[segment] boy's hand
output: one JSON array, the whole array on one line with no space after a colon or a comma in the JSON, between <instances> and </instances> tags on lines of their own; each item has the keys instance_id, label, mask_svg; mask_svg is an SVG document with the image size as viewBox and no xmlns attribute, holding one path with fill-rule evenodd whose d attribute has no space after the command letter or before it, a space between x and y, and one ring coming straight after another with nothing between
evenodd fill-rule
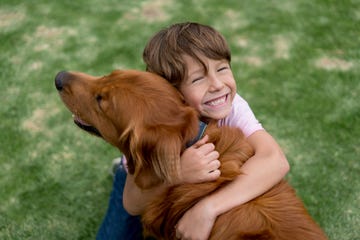
<instances>
[{"instance_id":1,"label":"boy's hand","mask_svg":"<svg viewBox=\"0 0 360 240\"><path fill-rule=\"evenodd\" d=\"M204 240L208 239L217 216L212 210L210 206L209 206L204 202L200 202L187 211L179 221L175 227L176 233L176 238L183 240L194 240L192 239L200 240Z\"/></svg>"},{"instance_id":2,"label":"boy's hand","mask_svg":"<svg viewBox=\"0 0 360 240\"><path fill-rule=\"evenodd\" d=\"M184 151L181 157L181 175L180 173L182 183L197 183L216 180L220 175L220 171L218 168L220 167L219 154L215 149L215 145L211 143L207 143L209 138L206 134L205 136L193 145Z\"/></svg>"}]
</instances>

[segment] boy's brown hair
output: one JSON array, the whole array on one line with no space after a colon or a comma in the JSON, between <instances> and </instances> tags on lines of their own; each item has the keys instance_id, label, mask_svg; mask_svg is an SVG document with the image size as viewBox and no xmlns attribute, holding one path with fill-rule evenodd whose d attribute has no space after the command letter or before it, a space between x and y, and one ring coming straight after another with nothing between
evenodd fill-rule
<instances>
[{"instance_id":1,"label":"boy's brown hair","mask_svg":"<svg viewBox=\"0 0 360 240\"><path fill-rule=\"evenodd\" d=\"M171 25L171 26L160 31L152 37L145 47L143 54L143 59L146 65L146 70L157 74L163 77L176 87L178 88L181 82L185 78L186 70L183 55L188 55L201 63L207 72L207 66L200 60L199 55L202 55L211 59L218 60L226 59L230 64L231 58L231 54L227 43L223 36L217 31L211 27L197 23L187 22Z\"/></svg>"}]
</instances>

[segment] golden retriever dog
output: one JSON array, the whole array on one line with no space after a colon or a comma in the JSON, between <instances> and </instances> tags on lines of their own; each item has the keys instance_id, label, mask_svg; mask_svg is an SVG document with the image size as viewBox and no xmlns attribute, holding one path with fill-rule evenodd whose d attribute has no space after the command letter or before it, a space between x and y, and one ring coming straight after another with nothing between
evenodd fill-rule
<instances>
[{"instance_id":1,"label":"golden retriever dog","mask_svg":"<svg viewBox=\"0 0 360 240\"><path fill-rule=\"evenodd\" d=\"M101 137L106 141L116 147L127 157L129 173L134 175L135 182L141 189L150 189L158 184L167 183L175 183L179 175L180 157L186 146L190 142L198 135L199 127L198 113L192 108L186 105L180 93L164 79L152 73L133 70L117 70L106 76L96 77L77 72L59 72L55 79L55 84L63 102L73 114L75 123L85 130ZM284 180L283 180L266 193L219 216L214 225L209 240L252 239L305 240L318 240L327 239L324 233L307 212L302 202L296 195L294 189ZM174 227L186 211L203 198L229 183L241 173L241 165L255 153L239 129L228 127L218 127L216 123L209 123L205 133L215 145L216 150L220 153L221 169L221 176L215 181L196 184L184 184L171 186L164 195L149 204L142 216L144 234L159 239L176 239Z\"/></svg>"}]
</instances>

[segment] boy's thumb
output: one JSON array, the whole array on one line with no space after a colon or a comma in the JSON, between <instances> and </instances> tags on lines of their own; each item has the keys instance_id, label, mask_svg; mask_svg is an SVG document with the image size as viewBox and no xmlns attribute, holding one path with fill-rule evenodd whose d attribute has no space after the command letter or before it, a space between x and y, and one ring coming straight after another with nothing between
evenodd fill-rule
<instances>
[{"instance_id":1,"label":"boy's thumb","mask_svg":"<svg viewBox=\"0 0 360 240\"><path fill-rule=\"evenodd\" d=\"M209 140L209 136L207 135L205 135L205 136L195 143L193 146L197 148L198 147L199 147L203 145Z\"/></svg>"}]
</instances>

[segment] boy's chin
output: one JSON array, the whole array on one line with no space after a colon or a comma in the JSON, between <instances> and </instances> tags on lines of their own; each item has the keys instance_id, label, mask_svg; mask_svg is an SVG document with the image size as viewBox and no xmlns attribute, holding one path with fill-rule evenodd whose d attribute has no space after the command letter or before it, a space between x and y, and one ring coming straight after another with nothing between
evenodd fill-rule
<instances>
[{"instance_id":1,"label":"boy's chin","mask_svg":"<svg viewBox=\"0 0 360 240\"><path fill-rule=\"evenodd\" d=\"M232 109L224 109L223 111L209 112L208 112L204 114L202 114L202 118L204 119L211 120L220 120L225 118L230 114L231 110Z\"/></svg>"}]
</instances>

